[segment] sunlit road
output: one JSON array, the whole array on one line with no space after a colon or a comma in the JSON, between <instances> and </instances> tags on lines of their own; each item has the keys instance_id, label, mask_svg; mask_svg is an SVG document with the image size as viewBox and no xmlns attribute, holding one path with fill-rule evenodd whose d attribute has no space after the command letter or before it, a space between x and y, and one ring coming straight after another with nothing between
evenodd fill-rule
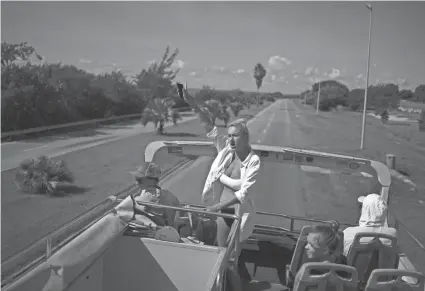
<instances>
[{"instance_id":1,"label":"sunlit road","mask_svg":"<svg viewBox=\"0 0 425 291\"><path fill-rule=\"evenodd\" d=\"M295 165L288 165L273 163L267 164L263 163L258 179L252 192L255 196L257 210L262 211L328 219L335 219L346 222L355 222L356 216L356 198L369 187L369 182L357 177L340 176L326 172L312 172L312 169ZM256 144L313 148L314 142L304 128L308 122L308 116L303 116L298 104L288 100L281 100L254 119L250 125L251 143ZM182 201L201 205L200 195L207 172L213 159L204 157L197 160L192 166L173 177L166 187L176 194ZM264 221L262 217L257 217L257 223L281 225L288 224L277 221L270 222L270 218Z\"/></svg>"}]
</instances>

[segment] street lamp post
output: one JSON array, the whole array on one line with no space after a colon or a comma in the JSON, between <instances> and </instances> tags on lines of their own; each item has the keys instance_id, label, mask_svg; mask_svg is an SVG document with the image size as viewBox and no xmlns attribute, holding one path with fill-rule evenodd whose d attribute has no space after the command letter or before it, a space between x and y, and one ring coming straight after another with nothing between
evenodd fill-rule
<instances>
[{"instance_id":1,"label":"street lamp post","mask_svg":"<svg viewBox=\"0 0 425 291\"><path fill-rule=\"evenodd\" d=\"M365 4L368 9L370 13L369 33L368 52L367 68L366 77L366 83L364 99L363 115L362 126L361 140L360 149L364 149L364 141L365 131L366 113L367 103L368 91L369 77L370 61L371 41L372 21L372 17L373 13L372 12L372 6L369 4Z\"/></svg>"},{"instance_id":2,"label":"street lamp post","mask_svg":"<svg viewBox=\"0 0 425 291\"><path fill-rule=\"evenodd\" d=\"M317 96L317 101L316 112L318 115L319 111L320 97L321 86L321 83L319 79L319 86Z\"/></svg>"}]
</instances>

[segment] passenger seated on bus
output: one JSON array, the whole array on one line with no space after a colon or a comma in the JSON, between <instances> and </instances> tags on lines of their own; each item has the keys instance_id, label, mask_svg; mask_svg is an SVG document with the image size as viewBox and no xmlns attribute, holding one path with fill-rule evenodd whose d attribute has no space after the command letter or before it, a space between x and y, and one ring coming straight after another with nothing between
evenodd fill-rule
<instances>
[{"instance_id":1,"label":"passenger seated on bus","mask_svg":"<svg viewBox=\"0 0 425 291\"><path fill-rule=\"evenodd\" d=\"M338 231L340 224L336 221L334 221L330 224L325 224L321 225L313 226L312 230L307 236L306 254L308 258L308 262L323 262L341 264L346 265L347 261L346 257L338 251L338 248L342 242L340 237ZM301 273L299 270L296 275L294 280L288 280L291 286L287 287L292 287L294 283L298 280L300 280ZM313 270L312 274L320 275L321 273ZM345 276L342 273L341 276Z\"/></svg>"},{"instance_id":2,"label":"passenger seated on bus","mask_svg":"<svg viewBox=\"0 0 425 291\"><path fill-rule=\"evenodd\" d=\"M159 185L160 177L162 172L159 166L151 162L146 162L139 166L135 172L130 172L134 177L141 191L139 195L135 197L135 201L143 202L158 203L167 206L181 207L179 199L169 191L161 188ZM178 211L169 209L162 209L144 206L139 207L149 214L149 219L159 226L168 226L175 227L175 221L181 214L176 215Z\"/></svg>"},{"instance_id":3,"label":"passenger seated on bus","mask_svg":"<svg viewBox=\"0 0 425 291\"><path fill-rule=\"evenodd\" d=\"M366 196L362 196L358 198L358 202L362 203L361 213L359 221L359 226L353 227L349 227L344 230L344 255L347 256L356 234L362 232L372 232L388 234L397 237L397 229L385 226L385 221L387 213L387 207L386 203L380 195L373 193ZM390 243L387 239L382 239L382 243L387 245ZM364 238L365 242L368 242L368 238Z\"/></svg>"}]
</instances>

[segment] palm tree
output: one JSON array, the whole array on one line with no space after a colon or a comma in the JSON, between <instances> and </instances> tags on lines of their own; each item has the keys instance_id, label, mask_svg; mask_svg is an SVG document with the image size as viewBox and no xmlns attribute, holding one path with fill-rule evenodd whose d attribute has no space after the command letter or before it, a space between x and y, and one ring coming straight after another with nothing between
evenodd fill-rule
<instances>
[{"instance_id":1,"label":"palm tree","mask_svg":"<svg viewBox=\"0 0 425 291\"><path fill-rule=\"evenodd\" d=\"M177 110L172 108L175 104L175 101L171 98L155 98L150 100L150 101L146 107L143 111L141 119L141 125L146 126L149 122L153 122L158 134L164 134L164 127L165 123L172 122L177 125L177 120L181 118L180 114Z\"/></svg>"},{"instance_id":2,"label":"palm tree","mask_svg":"<svg viewBox=\"0 0 425 291\"><path fill-rule=\"evenodd\" d=\"M258 95L260 87L261 87L262 83L263 80L266 74L266 70L262 64L261 63L257 63L257 64L254 68L254 70L253 75L256 82L257 90L257 95ZM257 96L257 107L259 102L259 97Z\"/></svg>"}]
</instances>

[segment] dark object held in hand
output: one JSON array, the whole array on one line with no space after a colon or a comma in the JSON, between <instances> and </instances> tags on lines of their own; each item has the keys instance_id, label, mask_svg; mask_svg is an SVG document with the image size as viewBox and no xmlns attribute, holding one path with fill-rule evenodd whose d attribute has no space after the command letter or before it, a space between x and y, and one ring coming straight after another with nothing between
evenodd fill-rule
<instances>
[{"instance_id":1,"label":"dark object held in hand","mask_svg":"<svg viewBox=\"0 0 425 291\"><path fill-rule=\"evenodd\" d=\"M177 83L177 86L179 97L183 99L184 101L183 92L183 84L179 83Z\"/></svg>"}]
</instances>

